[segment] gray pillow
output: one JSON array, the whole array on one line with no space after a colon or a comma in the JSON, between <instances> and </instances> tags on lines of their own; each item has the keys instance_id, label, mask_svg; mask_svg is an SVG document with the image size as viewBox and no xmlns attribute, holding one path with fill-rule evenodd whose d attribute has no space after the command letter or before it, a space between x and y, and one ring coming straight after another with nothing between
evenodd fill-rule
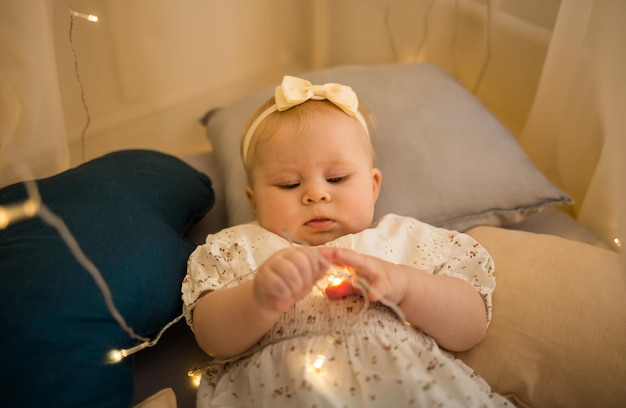
<instances>
[{"instance_id":1,"label":"gray pillow","mask_svg":"<svg viewBox=\"0 0 626 408\"><path fill-rule=\"evenodd\" d=\"M389 212L413 217L436 226L462 231L477 225L505 226L516 223L548 206L573 203L571 198L552 184L533 164L518 144L513 134L505 128L481 102L444 71L434 65L424 62L373 66L344 66L298 75L318 84L336 82L351 86L357 94L360 102L373 112L375 123L371 133L377 156L377 165L383 173L382 191L376 209L377 218ZM273 86L228 105L209 112L204 119L208 136L213 144L225 188L225 202L229 225L249 222L254 218L245 194L246 179L239 153L240 138L247 120L260 104L273 94Z\"/></svg>"}]
</instances>

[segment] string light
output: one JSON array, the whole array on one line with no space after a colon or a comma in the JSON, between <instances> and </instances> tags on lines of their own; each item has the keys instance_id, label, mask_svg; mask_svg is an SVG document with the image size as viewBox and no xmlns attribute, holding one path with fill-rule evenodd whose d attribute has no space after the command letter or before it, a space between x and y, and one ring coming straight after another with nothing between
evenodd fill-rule
<instances>
[{"instance_id":1,"label":"string light","mask_svg":"<svg viewBox=\"0 0 626 408\"><path fill-rule=\"evenodd\" d=\"M163 327L154 340L135 334L133 329L127 323L115 305L109 288L97 267L86 257L78 243L61 218L56 215L41 202L37 187L34 181L25 182L27 188L29 199L20 204L4 207L0 206L0 230L12 223L31 217L38 216L46 223L55 228L79 263L90 273L102 293L107 307L111 315L121 328L133 339L141 341L138 345L125 349L118 349L108 352L108 362L116 363L129 356L148 347L152 347L157 343L164 332L184 316L180 315ZM85 135L91 121L90 115L78 69L78 59L74 48L73 39L74 18L80 18L96 24L99 20L97 15L78 12L72 9L71 0L67 0L70 14L69 45L73 55L75 72L81 95L83 105L87 119L81 135L83 161L85 161Z\"/></svg>"},{"instance_id":2,"label":"string light","mask_svg":"<svg viewBox=\"0 0 626 408\"><path fill-rule=\"evenodd\" d=\"M390 301L385 297L380 295L365 279L356 274L356 271L352 268L348 266L340 266L332 264L320 255L317 254L321 262L326 264L327 266L326 276L329 286L339 286L349 279L353 287L363 294L363 298L365 302L365 306L364 310L367 309L368 298L367 294L373 295L379 302L388 307L403 321L407 321L404 314L397 304Z\"/></svg>"},{"instance_id":3,"label":"string light","mask_svg":"<svg viewBox=\"0 0 626 408\"><path fill-rule=\"evenodd\" d=\"M405 323L406 319L404 314L398 305L382 296L363 278L357 275L355 270L348 266L342 266L333 264L317 253L317 252L313 252L320 262L326 265L327 269L325 275L327 279L339 285L348 277L351 281L352 285L364 295L369 294L373 295L379 302L388 307ZM283 230L283 235L289 242L291 246L296 246L288 230ZM365 302L365 306L364 311L368 306L368 296L362 296ZM308 247L307 243L303 243L304 247Z\"/></svg>"},{"instance_id":4,"label":"string light","mask_svg":"<svg viewBox=\"0 0 626 408\"><path fill-rule=\"evenodd\" d=\"M199 387L201 380L202 374L202 370L198 369L193 369L189 371L188 372L188 376L193 387L197 389Z\"/></svg>"},{"instance_id":5,"label":"string light","mask_svg":"<svg viewBox=\"0 0 626 408\"><path fill-rule=\"evenodd\" d=\"M105 303L111 315L118 324L130 337L143 342L131 348L111 351L108 356L109 362L119 362L124 358L145 348L155 345L166 330L182 318L182 314L165 326L153 340L137 335L132 328L128 325L115 305L113 301L111 292L106 282L98 269L84 253L74 236L70 232L63 220L52 211L42 202L36 182L30 179L24 182L28 198L18 203L0 206L0 230L4 229L13 224L29 218L38 217L45 223L54 228L65 243L76 260L92 277L103 295Z\"/></svg>"},{"instance_id":6,"label":"string light","mask_svg":"<svg viewBox=\"0 0 626 408\"><path fill-rule=\"evenodd\" d=\"M108 361L111 363L115 363L119 362L125 358L142 350L146 348L151 347L157 344L164 332L179 321L184 317L184 313L181 314L164 326L159 332L155 338L151 340L147 338L139 338L144 341L141 343L132 347L124 349L114 349L108 353ZM199 300L191 305L192 309Z\"/></svg>"},{"instance_id":7,"label":"string light","mask_svg":"<svg viewBox=\"0 0 626 408\"><path fill-rule=\"evenodd\" d=\"M337 276L331 274L331 275L328 276L329 285L332 286L338 286L342 284L345 280L345 278Z\"/></svg>"},{"instance_id":8,"label":"string light","mask_svg":"<svg viewBox=\"0 0 626 408\"><path fill-rule=\"evenodd\" d=\"M11 224L39 216L45 221L59 230L59 234L63 237L79 262L91 273L101 289L106 299L110 298L110 292L99 272L85 257L73 238L68 240L67 235L61 231L60 223L64 226L60 218L56 219L54 214L42 204L41 199L37 195L21 202L0 207L0 230L7 228ZM112 316L118 321L120 327L129 333L132 338L144 340L144 341L132 347L124 349L116 349L109 352L109 362L116 363L133 354L155 345L166 330L182 318L182 314L169 323L162 329L154 340L148 340L135 334L133 330L127 325L111 301L111 305L107 302ZM357 276L352 268L344 267L330 264L326 275L329 286L339 286L348 279L353 279L353 284L364 292L374 291L365 281ZM310 365L315 372L319 373L323 370L327 357L323 354L318 354ZM70 10L70 15L94 23L99 22L99 16ZM198 389L201 380L202 370L194 369L187 373L193 386ZM403 314L394 304L390 304L382 297L380 302L390 307L404 321ZM484 65L474 87L477 88L484 75ZM621 247L621 240L615 237L614 242L617 247ZM429 15L433 0L428 8L427 14ZM488 20L490 20L490 7L488 7ZM488 54L490 50L490 44L488 40ZM421 50L424 41L417 49ZM404 322L408 325L413 326L408 322Z\"/></svg>"},{"instance_id":9,"label":"string light","mask_svg":"<svg viewBox=\"0 0 626 408\"><path fill-rule=\"evenodd\" d=\"M70 12L71 16L80 18L86 20L90 22L95 23L99 21L99 19L97 15L87 14L79 12L72 10L70 10Z\"/></svg>"},{"instance_id":10,"label":"string light","mask_svg":"<svg viewBox=\"0 0 626 408\"><path fill-rule=\"evenodd\" d=\"M142 350L150 346L150 342L143 342L136 346L126 349L114 350L109 353L109 361L113 363L119 362L123 359L130 355Z\"/></svg>"},{"instance_id":11,"label":"string light","mask_svg":"<svg viewBox=\"0 0 626 408\"><path fill-rule=\"evenodd\" d=\"M17 203L4 206L0 206L0 230L7 228L11 224L30 218L35 217L38 213L40 208L41 202L39 199L30 199Z\"/></svg>"},{"instance_id":12,"label":"string light","mask_svg":"<svg viewBox=\"0 0 626 408\"><path fill-rule=\"evenodd\" d=\"M319 373L321 372L325 362L326 357L322 354L319 354L312 363L311 366L315 372Z\"/></svg>"},{"instance_id":13,"label":"string light","mask_svg":"<svg viewBox=\"0 0 626 408\"><path fill-rule=\"evenodd\" d=\"M180 320L184 315L180 315L162 329L154 340L137 335L134 331L126 322L115 306L108 286L101 275L99 271L82 252L74 238L68 231L62 232L67 229L60 218L54 222L60 233L78 260L93 277L103 293L107 306L112 315L122 329L128 333L131 338L141 341L138 345L125 349L112 350L108 355L108 361L112 363L116 363L129 356L148 347L152 347L157 343L164 331ZM85 138L86 132L90 125L91 119L84 91L80 77L78 67L78 59L74 48L73 39L74 17L80 18L96 24L99 20L97 15L82 13L72 9L71 0L68 0L68 7L70 11L70 16L69 43L74 61L74 67L83 105L86 115L86 122L81 134L82 148L82 157L85 162Z\"/></svg>"},{"instance_id":14,"label":"string light","mask_svg":"<svg viewBox=\"0 0 626 408\"><path fill-rule=\"evenodd\" d=\"M91 115L86 101L86 97L82 82L80 77L78 59L74 45L73 39L74 27L74 17L82 18L94 23L100 20L98 17L94 15L77 12L72 9L71 0L68 0L68 7L70 11L69 34L69 44L74 63L74 69L76 78L80 93L82 103L86 117L86 121L81 133L81 147L82 161L86 162L86 154L85 150L86 142L86 134L91 122Z\"/></svg>"},{"instance_id":15,"label":"string light","mask_svg":"<svg viewBox=\"0 0 626 408\"><path fill-rule=\"evenodd\" d=\"M325 274L326 280L327 285L334 287L339 286L352 276L355 272L353 268L345 266L340 266L331 264L326 261L328 269ZM321 286L320 289L324 289Z\"/></svg>"},{"instance_id":16,"label":"string light","mask_svg":"<svg viewBox=\"0 0 626 408\"><path fill-rule=\"evenodd\" d=\"M620 239L616 237L616 238L613 239L614 244L619 248L621 247L622 243Z\"/></svg>"},{"instance_id":17,"label":"string light","mask_svg":"<svg viewBox=\"0 0 626 408\"><path fill-rule=\"evenodd\" d=\"M141 350L156 344L165 330L166 330L182 318L182 314L165 326L154 340L137 335L134 331L126 322L114 303L111 292L100 271L84 253L76 239L70 231L64 221L43 203L37 183L28 169L21 160L15 160L15 167L24 182L27 198L23 201L7 205L0 205L0 231L13 224L31 218L38 217L46 224L55 229L78 263L91 275L103 296L105 304L111 315L120 327L124 331L132 338L142 342L138 345L128 349L114 350L107 354L109 362L119 362L124 358ZM19 157L18 153L14 154Z\"/></svg>"},{"instance_id":18,"label":"string light","mask_svg":"<svg viewBox=\"0 0 626 408\"><path fill-rule=\"evenodd\" d=\"M19 154L15 154L18 158L14 163L15 168L21 175L26 191L27 198L21 202L5 205L0 205L0 230L5 229L9 226L27 219L38 217L45 223L54 228L65 243L76 260L92 277L103 295L105 303L111 315L120 327L124 331L132 338L141 341L138 345L125 349L116 349L108 352L108 362L113 363L119 362L125 358L146 348L154 346L166 330L183 318L184 314L180 315L163 327L154 340L137 335L134 331L126 322L114 303L109 287L98 269L84 253L76 239L67 227L62 218L58 216L42 202L36 181L24 161L19 159ZM74 58L77 77L81 92L83 104L87 114L87 122L82 132L83 140L83 161L84 159L84 136L90 122L89 113L80 79L78 75L77 57L74 50L72 37L73 31L73 18L77 17L94 23L99 21L99 16L73 11L70 0L70 45ZM197 371L191 381L197 388L200 382L201 372Z\"/></svg>"}]
</instances>

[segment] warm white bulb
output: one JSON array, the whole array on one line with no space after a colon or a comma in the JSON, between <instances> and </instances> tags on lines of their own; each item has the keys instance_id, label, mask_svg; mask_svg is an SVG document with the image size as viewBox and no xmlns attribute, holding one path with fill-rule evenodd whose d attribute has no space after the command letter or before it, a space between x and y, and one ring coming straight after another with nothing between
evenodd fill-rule
<instances>
[{"instance_id":1,"label":"warm white bulb","mask_svg":"<svg viewBox=\"0 0 626 408\"><path fill-rule=\"evenodd\" d=\"M344 280L344 278L333 275L331 275L328 277L329 283L329 285L333 286L337 286L341 284Z\"/></svg>"},{"instance_id":2,"label":"warm white bulb","mask_svg":"<svg viewBox=\"0 0 626 408\"><path fill-rule=\"evenodd\" d=\"M152 345L148 340L131 348L115 350L111 351L108 355L110 362L116 363L129 356Z\"/></svg>"},{"instance_id":3,"label":"warm white bulb","mask_svg":"<svg viewBox=\"0 0 626 408\"><path fill-rule=\"evenodd\" d=\"M192 370L188 372L192 386L197 389L199 387L201 380L202 375L200 371L198 370Z\"/></svg>"},{"instance_id":4,"label":"warm white bulb","mask_svg":"<svg viewBox=\"0 0 626 408\"><path fill-rule=\"evenodd\" d=\"M108 357L110 362L115 363L120 362L125 356L123 355L123 351L119 350L113 350L109 353Z\"/></svg>"},{"instance_id":5,"label":"warm white bulb","mask_svg":"<svg viewBox=\"0 0 626 408\"><path fill-rule=\"evenodd\" d=\"M325 356L319 354L312 364L312 366L315 370L319 372L322 368L324 364L325 360Z\"/></svg>"},{"instance_id":6,"label":"warm white bulb","mask_svg":"<svg viewBox=\"0 0 626 408\"><path fill-rule=\"evenodd\" d=\"M10 220L9 215L7 210L2 207L0 207L0 229L2 229L6 228L9 224Z\"/></svg>"},{"instance_id":7,"label":"warm white bulb","mask_svg":"<svg viewBox=\"0 0 626 408\"><path fill-rule=\"evenodd\" d=\"M84 19L90 22L98 22L99 20L98 16L84 13L78 12L72 10L71 13L72 16Z\"/></svg>"},{"instance_id":8,"label":"warm white bulb","mask_svg":"<svg viewBox=\"0 0 626 408\"><path fill-rule=\"evenodd\" d=\"M25 201L4 206L0 205L0 229L3 229L16 222L29 218L31 218L38 214L40 207L40 202L32 199L27 199Z\"/></svg>"},{"instance_id":9,"label":"warm white bulb","mask_svg":"<svg viewBox=\"0 0 626 408\"><path fill-rule=\"evenodd\" d=\"M621 247L622 244L620 239L616 237L613 241L614 243L618 248Z\"/></svg>"}]
</instances>

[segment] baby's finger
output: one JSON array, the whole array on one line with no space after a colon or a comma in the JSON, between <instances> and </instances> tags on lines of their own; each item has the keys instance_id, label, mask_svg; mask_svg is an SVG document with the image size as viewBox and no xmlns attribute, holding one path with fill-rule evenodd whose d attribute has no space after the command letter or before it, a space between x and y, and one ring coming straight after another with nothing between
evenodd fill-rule
<instances>
[{"instance_id":1,"label":"baby's finger","mask_svg":"<svg viewBox=\"0 0 626 408\"><path fill-rule=\"evenodd\" d=\"M319 248L321 249L320 253L331 263L337 265L344 265L352 267L355 271L357 275L363 278L369 282L375 281L378 275L378 260L375 258L361 254L351 250L336 248Z\"/></svg>"},{"instance_id":2,"label":"baby's finger","mask_svg":"<svg viewBox=\"0 0 626 408\"><path fill-rule=\"evenodd\" d=\"M302 247L301 249L306 252L310 260L310 278L312 283L316 282L324 276L330 264L319 252L318 248L306 247Z\"/></svg>"},{"instance_id":3,"label":"baby's finger","mask_svg":"<svg viewBox=\"0 0 626 408\"><path fill-rule=\"evenodd\" d=\"M270 307L271 309L283 311L289 306L289 301L292 297L289 288L282 278L275 274L274 271L268 268L264 268L259 270L254 280L254 293L260 305Z\"/></svg>"}]
</instances>

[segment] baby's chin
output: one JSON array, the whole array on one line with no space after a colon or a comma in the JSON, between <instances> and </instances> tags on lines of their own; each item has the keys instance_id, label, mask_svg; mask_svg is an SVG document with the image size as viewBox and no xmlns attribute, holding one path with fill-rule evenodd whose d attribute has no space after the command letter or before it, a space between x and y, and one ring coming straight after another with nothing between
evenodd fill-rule
<instances>
[{"instance_id":1,"label":"baby's chin","mask_svg":"<svg viewBox=\"0 0 626 408\"><path fill-rule=\"evenodd\" d=\"M272 231L283 237L290 242L294 244L302 245L307 246L318 246L323 245L340 237L346 234L341 233L333 232L320 232L312 234L311 233L305 234L295 232L289 232L284 230L281 232Z\"/></svg>"},{"instance_id":2,"label":"baby's chin","mask_svg":"<svg viewBox=\"0 0 626 408\"><path fill-rule=\"evenodd\" d=\"M329 231L327 232L319 232L312 234L305 234L307 235L301 238L299 243L303 245L316 246L320 246L337 239L348 234L348 232Z\"/></svg>"},{"instance_id":3,"label":"baby's chin","mask_svg":"<svg viewBox=\"0 0 626 408\"><path fill-rule=\"evenodd\" d=\"M276 234L281 236L291 243L307 246L320 246L335 240L344 236L359 232L372 227L372 224L362 228L358 228L354 225L348 226L337 223L333 228L325 231L313 231L305 227L299 228L295 230L290 230L284 229L278 230L277 228L273 229L262 225L261 226Z\"/></svg>"}]
</instances>

